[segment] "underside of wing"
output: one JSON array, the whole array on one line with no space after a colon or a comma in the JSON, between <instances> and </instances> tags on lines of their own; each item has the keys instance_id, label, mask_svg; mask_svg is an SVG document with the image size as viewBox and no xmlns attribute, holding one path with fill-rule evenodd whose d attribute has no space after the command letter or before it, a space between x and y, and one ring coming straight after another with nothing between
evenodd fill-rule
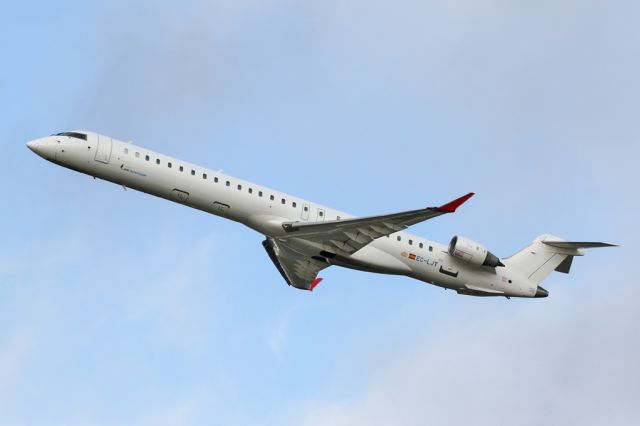
<instances>
[{"instance_id":1,"label":"underside of wing","mask_svg":"<svg viewBox=\"0 0 640 426\"><path fill-rule=\"evenodd\" d=\"M457 208L475 194L470 193L451 202L438 207L432 207L384 215L323 222L289 222L282 225L287 234L283 237L277 238L281 241L293 239L298 239L320 244L325 251L345 256L352 254L376 239L405 229L415 224L434 218L443 214L454 212Z\"/></svg>"},{"instance_id":2,"label":"underside of wing","mask_svg":"<svg viewBox=\"0 0 640 426\"><path fill-rule=\"evenodd\" d=\"M277 241L271 238L267 238L262 244L273 262L287 283L292 286L301 289L312 291L314 287L318 285L322 279L317 277L318 272L330 265L326 262L313 258L307 254L298 251L290 247L285 243Z\"/></svg>"}]
</instances>

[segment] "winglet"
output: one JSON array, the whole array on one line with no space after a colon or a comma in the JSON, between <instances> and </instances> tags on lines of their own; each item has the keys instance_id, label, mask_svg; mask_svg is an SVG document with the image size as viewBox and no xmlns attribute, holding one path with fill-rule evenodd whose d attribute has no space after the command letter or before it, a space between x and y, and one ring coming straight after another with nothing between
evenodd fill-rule
<instances>
[{"instance_id":1,"label":"winglet","mask_svg":"<svg viewBox=\"0 0 640 426\"><path fill-rule=\"evenodd\" d=\"M324 279L322 278L316 278L311 284L309 288L309 291L313 291L313 289Z\"/></svg>"},{"instance_id":2,"label":"winglet","mask_svg":"<svg viewBox=\"0 0 640 426\"><path fill-rule=\"evenodd\" d=\"M475 194L475 193L471 192L461 197L441 206L436 209L444 213L451 213L455 212L457 208L465 202Z\"/></svg>"}]
</instances>

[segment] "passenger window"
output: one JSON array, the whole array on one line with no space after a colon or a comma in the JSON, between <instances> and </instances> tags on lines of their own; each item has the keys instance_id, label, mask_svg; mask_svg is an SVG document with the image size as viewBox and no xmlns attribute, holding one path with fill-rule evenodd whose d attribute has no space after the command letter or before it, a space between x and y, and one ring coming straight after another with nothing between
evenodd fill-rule
<instances>
[{"instance_id":1,"label":"passenger window","mask_svg":"<svg viewBox=\"0 0 640 426\"><path fill-rule=\"evenodd\" d=\"M149 161L150 158L149 155L146 155L145 158L146 161Z\"/></svg>"},{"instance_id":2,"label":"passenger window","mask_svg":"<svg viewBox=\"0 0 640 426\"><path fill-rule=\"evenodd\" d=\"M324 216L324 212L323 211L319 211L319 216L322 217Z\"/></svg>"},{"instance_id":3,"label":"passenger window","mask_svg":"<svg viewBox=\"0 0 640 426\"><path fill-rule=\"evenodd\" d=\"M230 181L226 181L226 186L229 187L230 185Z\"/></svg>"},{"instance_id":4,"label":"passenger window","mask_svg":"<svg viewBox=\"0 0 640 426\"><path fill-rule=\"evenodd\" d=\"M179 166L179 171L182 172L183 172L184 169L183 166Z\"/></svg>"},{"instance_id":5,"label":"passenger window","mask_svg":"<svg viewBox=\"0 0 640 426\"><path fill-rule=\"evenodd\" d=\"M254 193L253 192L253 189L252 188L248 188L249 195L250 194Z\"/></svg>"},{"instance_id":6,"label":"passenger window","mask_svg":"<svg viewBox=\"0 0 640 426\"><path fill-rule=\"evenodd\" d=\"M423 248L423 244L421 241L419 244L419 248L423 249L421 248Z\"/></svg>"},{"instance_id":7,"label":"passenger window","mask_svg":"<svg viewBox=\"0 0 640 426\"><path fill-rule=\"evenodd\" d=\"M296 208L297 207L297 203L296 202L292 202L292 207Z\"/></svg>"},{"instance_id":8,"label":"passenger window","mask_svg":"<svg viewBox=\"0 0 640 426\"><path fill-rule=\"evenodd\" d=\"M270 200L273 201L274 201L275 198L274 195L270 195Z\"/></svg>"},{"instance_id":9,"label":"passenger window","mask_svg":"<svg viewBox=\"0 0 640 426\"><path fill-rule=\"evenodd\" d=\"M397 241L401 241L401 236L397 236Z\"/></svg>"},{"instance_id":10,"label":"passenger window","mask_svg":"<svg viewBox=\"0 0 640 426\"><path fill-rule=\"evenodd\" d=\"M135 155L136 158L139 158L140 157L140 153L138 152L136 152Z\"/></svg>"},{"instance_id":11,"label":"passenger window","mask_svg":"<svg viewBox=\"0 0 640 426\"><path fill-rule=\"evenodd\" d=\"M195 177L195 170L192 169L191 171L191 175L194 175Z\"/></svg>"},{"instance_id":12,"label":"passenger window","mask_svg":"<svg viewBox=\"0 0 640 426\"><path fill-rule=\"evenodd\" d=\"M206 180L207 179L207 175L208 174L204 173L202 174L202 178Z\"/></svg>"},{"instance_id":13,"label":"passenger window","mask_svg":"<svg viewBox=\"0 0 640 426\"><path fill-rule=\"evenodd\" d=\"M433 251L433 247L431 246L429 246L429 251L432 252Z\"/></svg>"},{"instance_id":14,"label":"passenger window","mask_svg":"<svg viewBox=\"0 0 640 426\"><path fill-rule=\"evenodd\" d=\"M128 154L129 151L128 148L124 148L124 153L127 154Z\"/></svg>"},{"instance_id":15,"label":"passenger window","mask_svg":"<svg viewBox=\"0 0 640 426\"><path fill-rule=\"evenodd\" d=\"M159 165L160 163L160 159L156 159L156 164Z\"/></svg>"},{"instance_id":16,"label":"passenger window","mask_svg":"<svg viewBox=\"0 0 640 426\"><path fill-rule=\"evenodd\" d=\"M263 192L261 191L258 192L259 197L262 197L263 196Z\"/></svg>"},{"instance_id":17,"label":"passenger window","mask_svg":"<svg viewBox=\"0 0 640 426\"><path fill-rule=\"evenodd\" d=\"M308 206L305 205L303 208L305 212L308 211Z\"/></svg>"},{"instance_id":18,"label":"passenger window","mask_svg":"<svg viewBox=\"0 0 640 426\"><path fill-rule=\"evenodd\" d=\"M172 163L170 162L167 163L168 168L172 168Z\"/></svg>"},{"instance_id":19,"label":"passenger window","mask_svg":"<svg viewBox=\"0 0 640 426\"><path fill-rule=\"evenodd\" d=\"M242 189L242 185L238 184L237 187L238 190L241 190Z\"/></svg>"},{"instance_id":20,"label":"passenger window","mask_svg":"<svg viewBox=\"0 0 640 426\"><path fill-rule=\"evenodd\" d=\"M337 216L336 220L341 220L341 217L339 216Z\"/></svg>"},{"instance_id":21,"label":"passenger window","mask_svg":"<svg viewBox=\"0 0 640 426\"><path fill-rule=\"evenodd\" d=\"M217 178L219 177L214 177L214 182L217 183L219 179Z\"/></svg>"},{"instance_id":22,"label":"passenger window","mask_svg":"<svg viewBox=\"0 0 640 426\"><path fill-rule=\"evenodd\" d=\"M413 245L413 241L411 239L409 240L408 241L409 245Z\"/></svg>"},{"instance_id":23,"label":"passenger window","mask_svg":"<svg viewBox=\"0 0 640 426\"><path fill-rule=\"evenodd\" d=\"M281 200L281 204L285 204L286 202L286 201L283 197Z\"/></svg>"}]
</instances>

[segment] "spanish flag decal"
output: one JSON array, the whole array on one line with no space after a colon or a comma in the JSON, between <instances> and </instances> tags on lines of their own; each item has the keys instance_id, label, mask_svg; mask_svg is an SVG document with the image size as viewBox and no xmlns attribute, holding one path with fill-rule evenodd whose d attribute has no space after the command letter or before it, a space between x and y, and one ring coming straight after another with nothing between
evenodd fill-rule
<instances>
[{"instance_id":1,"label":"spanish flag decal","mask_svg":"<svg viewBox=\"0 0 640 426\"><path fill-rule=\"evenodd\" d=\"M415 260L416 258L416 254L410 253L408 257L409 257L410 260Z\"/></svg>"}]
</instances>

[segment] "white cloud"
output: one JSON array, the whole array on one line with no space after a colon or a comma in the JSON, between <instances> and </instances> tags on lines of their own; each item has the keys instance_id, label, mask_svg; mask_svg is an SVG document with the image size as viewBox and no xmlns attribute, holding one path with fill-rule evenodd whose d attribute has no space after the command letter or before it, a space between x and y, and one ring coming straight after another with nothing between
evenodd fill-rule
<instances>
[{"instance_id":1,"label":"white cloud","mask_svg":"<svg viewBox=\"0 0 640 426\"><path fill-rule=\"evenodd\" d=\"M523 205L578 221L581 232L593 232L583 214L611 214L617 221L594 227L602 236L614 225L628 236L635 223L635 197L618 202L623 186L636 184L629 176L637 157L638 55L631 55L638 44L624 34L630 24L616 25L608 1L588 7L579 2L466 2L439 4L435 2L335 1L297 5L287 0L231 2L195 0L170 8L149 1L109 3L96 28L95 58L66 58L68 63L82 60L99 68L85 97L76 103L82 125L118 137L134 137L140 129L162 134L165 142L176 144L205 140L183 132L205 132L216 127L216 108L237 109L241 127L256 127L258 143L269 145L269 164L281 158L292 166L283 174L260 158L255 170L291 181L296 164L308 169L308 163L293 160L264 141L271 128L250 120L263 113L267 122L282 120L282 139L317 156L328 152L335 170L341 156L348 160L349 181L368 172L389 181L394 193L410 172L448 177L427 191L450 190L456 178L492 189L497 199L487 205L489 213L507 197L513 209L502 213L521 230ZM255 389L273 387L286 410L297 410L299 399L326 383L313 377L314 362L299 372L299 387L289 392L290 380L272 381L258 375L250 382L229 378L238 389L237 404L210 408L208 398L185 396L176 383L175 373L212 388L234 356L218 348L238 344L211 334L210 328L225 327L235 316L216 318L213 237L193 238L195 247L175 237L166 245L137 251L87 238L47 243L25 234L32 246L0 259L0 278L5 286L2 307L18 312L0 338L0 389L19 380L31 361L50 375L44 383L86 379L89 388L110 381L130 393L151 394L147 399L121 406L122 394L87 393L85 401L52 392L32 393L32 382L22 380L19 397L27 408L15 408L25 419L34 405L40 408L46 399L71 421L80 405L92 407L99 400L95 416L120 418L143 411L140 424L191 424L220 415L233 418L257 405ZM477 315L460 314L466 299L458 297L438 322L424 324L428 334L394 349L381 348L374 358L385 360L370 376L368 384L353 398L336 397L328 390L317 395L295 425L388 424L630 424L638 421L638 336L637 286L612 285L596 295L575 293L569 303L559 303L554 292L549 300L527 302L515 316L481 312L491 301L473 300ZM255 312L239 312L248 319L241 327L256 327L258 345L267 345L280 362L302 342L321 356L340 354L340 343L325 353L319 346L342 339L294 340L296 315L283 314L265 334ZM95 256L102 252L117 266L107 278L93 275L94 261L77 262L78 255ZM389 161L389 147L401 152L404 136L414 145L428 146L430 155L404 155L401 161ZM557 210L551 196L575 203L581 192L595 208ZM110 343L124 346L111 374L88 376L88 370L100 371L112 357ZM150 336L180 353L158 362L158 345L131 343ZM379 183L370 182L355 203L364 205L367 192L380 208ZM393 103L372 121L366 109L395 99L399 116L392 115ZM511 233L496 216L486 231L506 239ZM602 206L603 195L589 186L594 181L607 183L606 192L615 202ZM225 152L215 144L218 161L229 162L233 141L225 140ZM58 359L59 371L34 351L42 346ZM164 231L176 226L147 215L143 220ZM366 150L385 158L380 168L362 157ZM355 322L375 326L391 319L375 315ZM77 369L59 360L68 357L96 368ZM342 381L359 381L347 360ZM153 232L136 231L138 239L157 242ZM311 139L321 128L328 132L321 145ZM328 190L352 199L348 190L326 185ZM442 122L450 122L431 138L428 129ZM22 288L7 298L7 281ZM119 381L123 367L130 372L130 381ZM157 146L163 142L148 135L145 144ZM444 169L429 169L428 161L442 163ZM422 196L420 191L404 190L414 200ZM214 357L224 358L212 371L209 364ZM441 158L457 159L456 171ZM236 262L228 268L250 268L246 262ZM52 304L51 312L40 313L39 306ZM142 360L151 365L138 370L135 363ZM349 361L368 355L347 353ZM243 142L243 162L251 159ZM472 155L479 161L459 166ZM129 339L117 338L125 331L133 332ZM309 126L296 129L302 116ZM109 338L95 353L90 348ZM175 368L193 363L193 371ZM337 326L326 334L341 336ZM363 166L354 172L354 157ZM321 314L336 314L329 305ZM308 179L299 179L308 192ZM96 216L83 214L93 224Z\"/></svg>"},{"instance_id":2,"label":"white cloud","mask_svg":"<svg viewBox=\"0 0 640 426\"><path fill-rule=\"evenodd\" d=\"M158 249L158 253L150 253L146 255L171 259L170 263L152 272L143 274L135 289L131 289L131 298L128 302L126 321L150 321L154 325L153 330L157 333L156 337L163 341L183 347L195 347L207 333L216 327L214 319L215 313L211 311L212 304L215 304L215 250L215 234L209 234L179 251L161 245Z\"/></svg>"},{"instance_id":3,"label":"white cloud","mask_svg":"<svg viewBox=\"0 0 640 426\"><path fill-rule=\"evenodd\" d=\"M7 336L1 336L0 347L0 395L3 395L3 400L9 398L11 393L11 389L15 382L20 379L20 373L28 356L32 354L32 350L34 346L34 340L32 330L24 329L17 327L12 330L11 335Z\"/></svg>"},{"instance_id":4,"label":"white cloud","mask_svg":"<svg viewBox=\"0 0 640 426\"><path fill-rule=\"evenodd\" d=\"M640 353L639 329L640 313L635 306L640 294L638 286L633 283L612 293L576 295L573 300L560 303L533 301L514 317L503 314L481 315L473 322L443 318L433 326L437 331L416 346L397 348L393 356L373 374L367 386L351 401L332 401L330 395L321 396L318 403L310 403L302 423L309 426L365 425L369 426L394 424L411 425L437 424L460 425L494 425L498 424L529 425L601 424L633 425L640 421L640 406L636 403L640 397L640 369L637 363Z\"/></svg>"},{"instance_id":5,"label":"white cloud","mask_svg":"<svg viewBox=\"0 0 640 426\"><path fill-rule=\"evenodd\" d=\"M147 414L142 415L140 419L131 424L145 426L184 426L194 424L195 418L201 409L200 402L198 397L188 397L183 399L177 398L169 404L151 408Z\"/></svg>"},{"instance_id":6,"label":"white cloud","mask_svg":"<svg viewBox=\"0 0 640 426\"><path fill-rule=\"evenodd\" d=\"M283 359L285 346L290 319L288 314L283 314L280 318L277 324L271 328L268 332L267 344L272 352L278 360L282 361Z\"/></svg>"}]
</instances>

